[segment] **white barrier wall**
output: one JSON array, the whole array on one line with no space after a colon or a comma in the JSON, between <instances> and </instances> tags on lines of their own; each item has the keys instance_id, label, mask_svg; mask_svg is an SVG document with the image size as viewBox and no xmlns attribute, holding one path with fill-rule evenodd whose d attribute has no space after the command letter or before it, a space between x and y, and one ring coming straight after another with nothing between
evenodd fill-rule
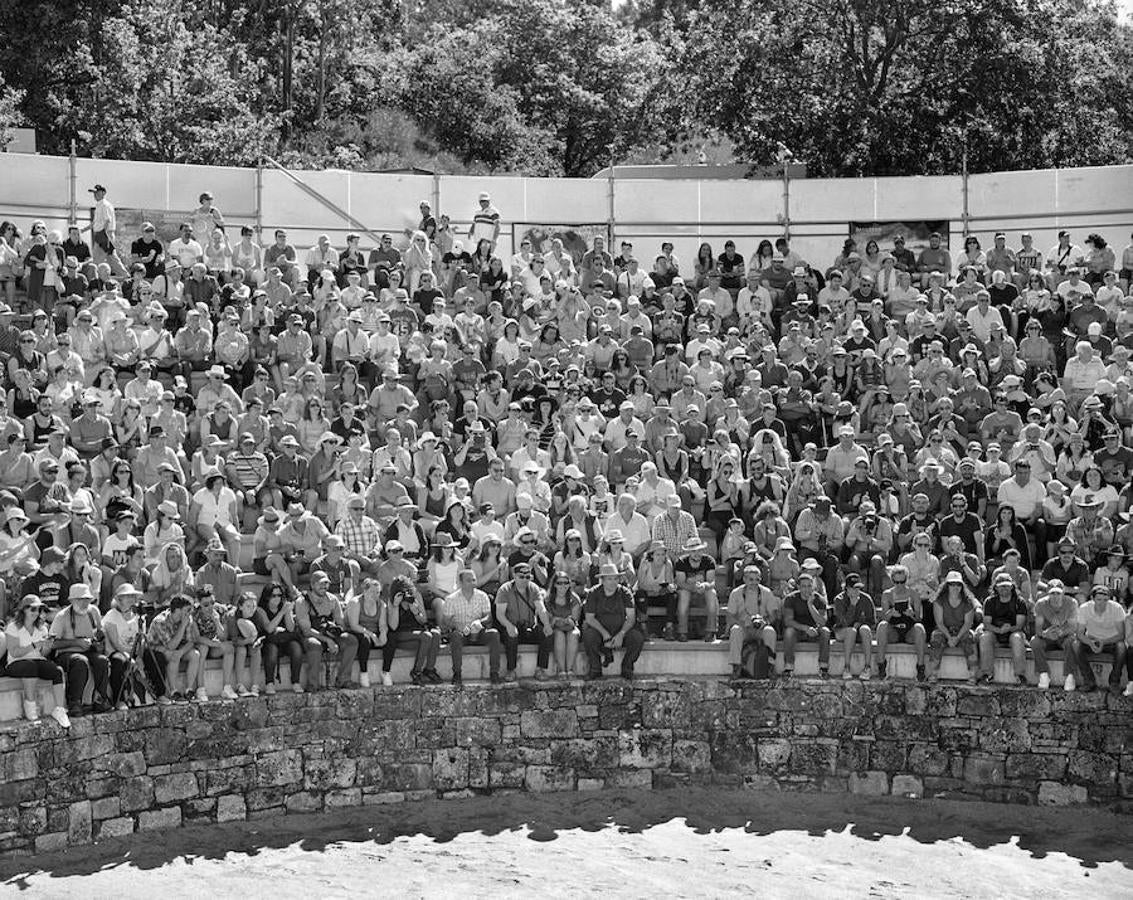
<instances>
[{"instance_id":1,"label":"white barrier wall","mask_svg":"<svg viewBox=\"0 0 1133 900\"><path fill-rule=\"evenodd\" d=\"M592 180L378 174L330 170L294 172L302 181L375 235L389 231L403 244L403 231L419 222L418 203L428 199L435 213L449 215L460 238L464 238L482 190L488 190L503 219L500 254L511 255L511 223L598 224L614 220L614 245L629 239L646 269L665 238L673 241L680 259L691 262L701 241L708 241L719 254L726 239L735 239L739 253L749 258L760 240L782 235L783 185L780 181L656 180ZM361 230L343 215L315 199L283 172L79 158L74 165L74 188L80 222L89 221L90 187L97 182L108 186L112 201L119 207L189 212L203 189L212 192L230 224L262 225L266 243L275 227L285 228L296 247L310 247L323 232L340 248L347 233ZM988 247L995 230L1007 231L1011 248L1019 245L1018 233L1029 230L1042 249L1055 244L1058 228L1069 228L1078 243L1091 231L1101 232L1120 253L1133 232L1133 165L1081 169L991 173L969 178L970 230ZM950 219L953 253L962 245L963 185L959 176L795 180L789 185L792 247L815 264L828 265L840 249L851 221ZM0 153L0 219L13 219L24 231L32 219L42 218L52 227L66 227L72 195L72 168L68 158Z\"/></svg>"}]
</instances>

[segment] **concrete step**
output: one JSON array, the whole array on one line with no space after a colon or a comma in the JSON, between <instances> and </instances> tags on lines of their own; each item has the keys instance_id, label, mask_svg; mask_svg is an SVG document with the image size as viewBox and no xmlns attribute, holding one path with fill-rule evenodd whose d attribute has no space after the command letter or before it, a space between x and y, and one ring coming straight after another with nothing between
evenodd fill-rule
<instances>
[{"instance_id":1,"label":"concrete step","mask_svg":"<svg viewBox=\"0 0 1133 900\"><path fill-rule=\"evenodd\" d=\"M682 644L654 640L647 644L635 670L640 675L692 678L724 678L730 674L727 642ZM22 719L22 691L19 679L0 677L0 724ZM891 678L911 680L915 677L916 658L912 647L900 645L889 649L889 674ZM488 680L489 660L486 648L472 647L464 652L463 675L467 681ZM967 677L966 663L958 651L945 652L940 671L942 681L964 681ZM818 655L813 645L800 645L796 654L796 677L815 677L818 673ZM218 697L224 684L220 660L209 660L206 669L206 690L211 697ZM1015 684L1009 650L997 651L994 680L1000 684ZM408 683L413 660L412 652L402 651L395 657L392 673L395 683ZM536 648L524 646L519 650L518 675L531 678L535 674ZM1061 653L1048 655L1053 690L1059 690L1064 678ZM38 692L41 715L46 716L54 706L51 684L39 681ZM451 677L451 657L447 645L441 648L437 661L438 672L447 682ZM844 662L839 643L831 648L830 677L840 678ZM380 683L382 655L378 652L370 656L369 669L373 685ZM1110 663L1098 663L1093 666L1098 684L1104 687L1110 672ZM237 675L237 681L249 685L262 679L262 673L251 674L246 668ZM289 668L285 662L280 665L280 690L290 689ZM861 651L855 651L851 661L851 670L856 676L863 663ZM585 656L580 652L575 662L575 676L582 676L586 670ZM616 651L614 664L606 669L607 676L618 675L622 652ZM1028 679L1033 684L1036 680L1032 662L1028 659ZM778 672L783 668L781 647L776 660ZM358 668L355 663L352 679L358 681ZM88 685L85 701L90 702L90 689Z\"/></svg>"}]
</instances>

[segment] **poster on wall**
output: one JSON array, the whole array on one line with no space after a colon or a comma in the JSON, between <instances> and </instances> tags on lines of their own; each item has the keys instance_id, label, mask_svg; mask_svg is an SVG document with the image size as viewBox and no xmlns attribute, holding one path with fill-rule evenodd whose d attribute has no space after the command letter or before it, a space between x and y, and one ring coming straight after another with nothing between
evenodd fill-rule
<instances>
[{"instance_id":1,"label":"poster on wall","mask_svg":"<svg viewBox=\"0 0 1133 900\"><path fill-rule=\"evenodd\" d=\"M117 207L115 211L117 224L117 239L120 244L124 244L128 253L130 243L141 236L143 222L150 222L155 226L157 238L167 245L180 237L179 226L190 218L189 212ZM93 221L93 208L91 208L91 218Z\"/></svg>"},{"instance_id":2,"label":"poster on wall","mask_svg":"<svg viewBox=\"0 0 1133 900\"><path fill-rule=\"evenodd\" d=\"M856 241L859 253L864 252L865 247L870 239L876 240L882 251L891 250L894 245L894 238L899 234L905 238L907 249L915 253L928 246L930 233L937 232L941 235L943 247L949 247L949 230L950 222L946 220L907 220L903 221L869 222L849 222L849 237Z\"/></svg>"},{"instance_id":3,"label":"poster on wall","mask_svg":"<svg viewBox=\"0 0 1133 900\"><path fill-rule=\"evenodd\" d=\"M608 223L557 224L525 223L512 223L513 247L517 249L523 239L530 239L534 252L549 252L553 239L558 238L563 242L564 249L569 252L577 265L590 247L595 236L605 237L608 250L612 239Z\"/></svg>"}]
</instances>

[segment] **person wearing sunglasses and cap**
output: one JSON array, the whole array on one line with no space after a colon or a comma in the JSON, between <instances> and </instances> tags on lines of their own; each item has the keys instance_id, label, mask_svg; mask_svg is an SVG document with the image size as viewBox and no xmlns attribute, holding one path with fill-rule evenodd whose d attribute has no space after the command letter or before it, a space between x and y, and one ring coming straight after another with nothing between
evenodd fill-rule
<instances>
[{"instance_id":1,"label":"person wearing sunglasses and cap","mask_svg":"<svg viewBox=\"0 0 1133 900\"><path fill-rule=\"evenodd\" d=\"M29 722L39 718L38 705L39 680L51 681L55 704L50 715L64 728L69 728L71 723L67 714L63 670L46 657L52 643L45 617L46 607L37 595L29 594L21 599L12 618L4 630L5 644L8 658L5 673L8 677L20 680L23 693L23 712Z\"/></svg>"}]
</instances>

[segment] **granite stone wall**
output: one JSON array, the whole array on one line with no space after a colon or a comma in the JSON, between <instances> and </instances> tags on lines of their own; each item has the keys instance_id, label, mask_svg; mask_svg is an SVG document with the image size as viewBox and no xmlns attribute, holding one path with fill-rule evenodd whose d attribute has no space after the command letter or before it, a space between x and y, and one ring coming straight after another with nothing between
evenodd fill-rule
<instances>
[{"instance_id":1,"label":"granite stone wall","mask_svg":"<svg viewBox=\"0 0 1133 900\"><path fill-rule=\"evenodd\" d=\"M1109 695L884 683L798 681L731 686L719 681L658 681L515 685L357 690L143 709L79 719L68 736L52 723L20 724L0 733L0 854L41 852L105 838L199 822L221 822L354 806L503 791L563 791L710 783L774 790L833 791L929 798L942 796L1041 804L1095 804L1133 812L1133 702Z\"/></svg>"}]
</instances>

